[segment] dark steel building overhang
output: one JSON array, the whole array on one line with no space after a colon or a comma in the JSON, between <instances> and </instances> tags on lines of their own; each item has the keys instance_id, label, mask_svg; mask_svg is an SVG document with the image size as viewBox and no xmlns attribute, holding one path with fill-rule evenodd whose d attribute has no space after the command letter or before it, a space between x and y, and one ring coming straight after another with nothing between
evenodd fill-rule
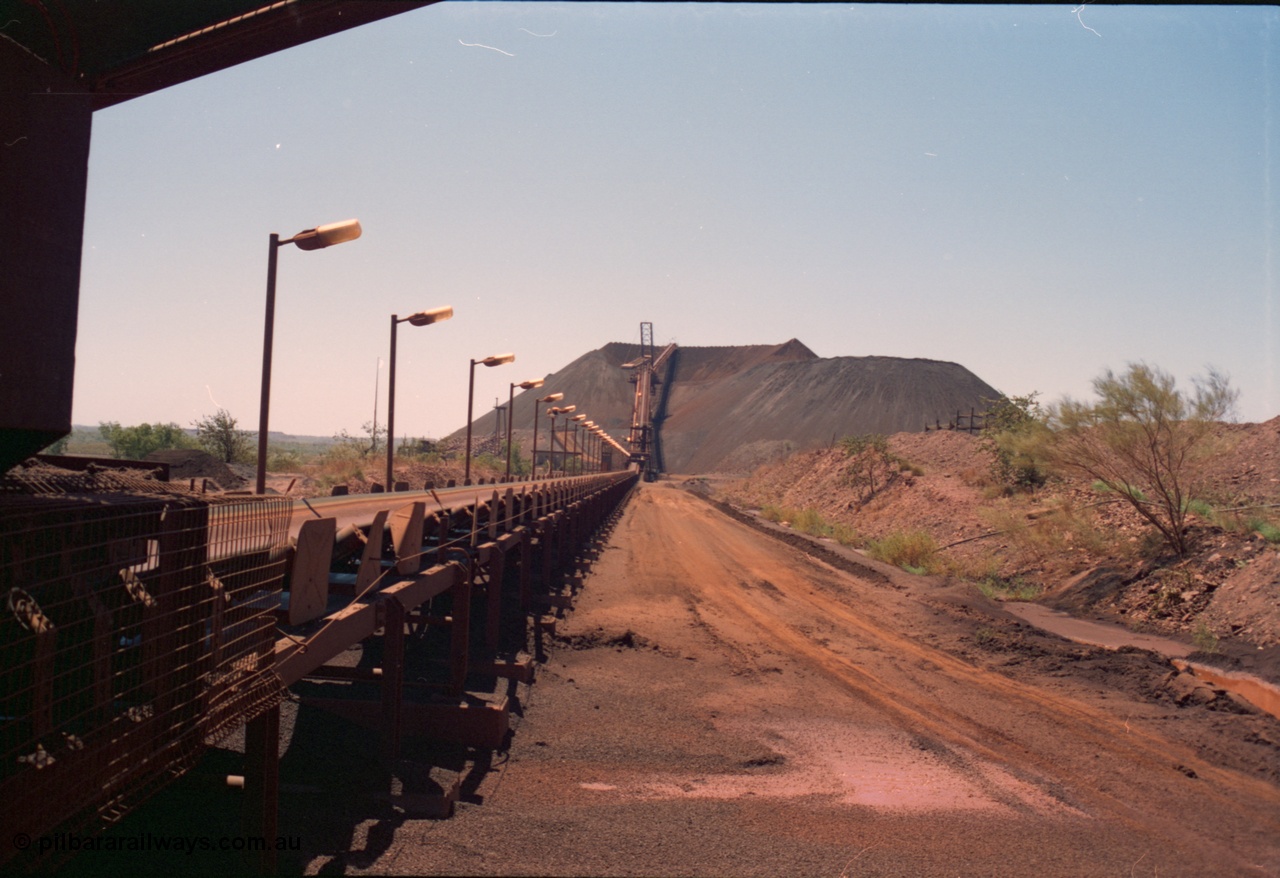
<instances>
[{"instance_id":1,"label":"dark steel building overhang","mask_svg":"<svg viewBox=\"0 0 1280 878\"><path fill-rule=\"evenodd\" d=\"M170 0L0 0L0 266L0 470L7 470L70 431L80 268L91 123L94 111L360 25L428 5L435 0L202 0L193 3Z\"/></svg>"}]
</instances>

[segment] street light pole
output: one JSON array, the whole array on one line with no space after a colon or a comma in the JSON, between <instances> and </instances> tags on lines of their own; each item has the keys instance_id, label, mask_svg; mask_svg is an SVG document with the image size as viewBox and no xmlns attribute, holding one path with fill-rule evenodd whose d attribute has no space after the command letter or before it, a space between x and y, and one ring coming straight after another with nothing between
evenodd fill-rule
<instances>
[{"instance_id":1,"label":"street light pole","mask_svg":"<svg viewBox=\"0 0 1280 878\"><path fill-rule=\"evenodd\" d=\"M584 472L595 472L592 467L594 443L597 427L591 420L584 423L584 440L586 447L584 454Z\"/></svg>"},{"instance_id":2,"label":"street light pole","mask_svg":"<svg viewBox=\"0 0 1280 878\"><path fill-rule=\"evenodd\" d=\"M550 439L548 453L548 479L553 476L555 471L554 462L555 420L560 411L560 407L551 407L547 412L551 422L550 427Z\"/></svg>"},{"instance_id":3,"label":"street light pole","mask_svg":"<svg viewBox=\"0 0 1280 878\"><path fill-rule=\"evenodd\" d=\"M516 357L512 352L507 354L494 355L477 360L471 358L470 365L466 438L466 453L464 473L464 486L471 486L470 478L472 439L472 421L475 365L480 364L491 367L513 362Z\"/></svg>"},{"instance_id":4,"label":"street light pole","mask_svg":"<svg viewBox=\"0 0 1280 878\"><path fill-rule=\"evenodd\" d=\"M561 472L565 472L565 462L567 458L567 428L569 420L566 417L564 438L562 438L562 445ZM576 404L560 407L559 413L568 415L573 413L576 409ZM554 470L554 421L553 419L552 432L552 466Z\"/></svg>"},{"instance_id":5,"label":"street light pole","mask_svg":"<svg viewBox=\"0 0 1280 878\"><path fill-rule=\"evenodd\" d=\"M397 338L397 327L399 323L406 322L413 326L424 326L450 319L453 315L452 306L443 306L413 314L405 318L398 318L396 314L391 314L389 367L387 439L386 492L394 491L393 471L394 457L394 433L395 389Z\"/></svg>"},{"instance_id":6,"label":"street light pole","mask_svg":"<svg viewBox=\"0 0 1280 878\"><path fill-rule=\"evenodd\" d=\"M533 449L531 464L531 470L532 476L536 481L537 475L537 465L536 461L537 445L538 423L540 419L540 413L539 406L541 403L559 401L563 399L564 395L561 391L560 393L553 393L541 398L535 399L534 414L534 426Z\"/></svg>"},{"instance_id":7,"label":"street light pole","mask_svg":"<svg viewBox=\"0 0 1280 878\"><path fill-rule=\"evenodd\" d=\"M308 229L282 241L277 233L270 233L264 328L264 335L258 431L258 445L255 494L264 494L266 483L266 464L268 451L270 383L272 362L278 249L285 244L293 243L301 250L316 250L359 238L362 232L358 220L352 219Z\"/></svg>"},{"instance_id":8,"label":"street light pole","mask_svg":"<svg viewBox=\"0 0 1280 878\"><path fill-rule=\"evenodd\" d=\"M507 435L506 440L507 446L506 475L505 480L510 482L512 459L512 450L514 390L517 385L525 390L541 387L545 379L531 379L522 382L510 384L509 401L507 412ZM536 426L536 402L535 404L535 430Z\"/></svg>"},{"instance_id":9,"label":"street light pole","mask_svg":"<svg viewBox=\"0 0 1280 878\"><path fill-rule=\"evenodd\" d=\"M578 435L578 430L580 425L588 419L585 413L580 413L570 419L573 423L575 439L574 444L575 463L580 463L580 448ZM566 474L568 474L568 450L566 444ZM569 422L567 420L566 425L566 440L567 438L567 430ZM580 467L577 467L579 476L581 474Z\"/></svg>"},{"instance_id":10,"label":"street light pole","mask_svg":"<svg viewBox=\"0 0 1280 878\"><path fill-rule=\"evenodd\" d=\"M571 418L566 418L564 425L562 436L562 446L561 475L568 475L568 449L567 438L569 426Z\"/></svg>"},{"instance_id":11,"label":"street light pole","mask_svg":"<svg viewBox=\"0 0 1280 878\"><path fill-rule=\"evenodd\" d=\"M279 246L279 234L271 233L269 240L269 252L266 297L266 309L264 321L264 334L258 434L258 444L255 493L260 495L265 493L265 480L268 438L268 421L273 342L277 265L277 254Z\"/></svg>"}]
</instances>

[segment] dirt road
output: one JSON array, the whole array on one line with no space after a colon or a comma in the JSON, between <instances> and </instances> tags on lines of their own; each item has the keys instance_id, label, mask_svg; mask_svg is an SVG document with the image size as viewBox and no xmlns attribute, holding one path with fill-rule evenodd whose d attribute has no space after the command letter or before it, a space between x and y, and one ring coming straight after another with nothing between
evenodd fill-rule
<instances>
[{"instance_id":1,"label":"dirt road","mask_svg":"<svg viewBox=\"0 0 1280 878\"><path fill-rule=\"evenodd\" d=\"M848 573L728 518L703 500L664 483L639 488L587 577L536 684L520 690L523 711L509 753L471 789L453 821L369 821L356 828L349 853L312 858L308 870L386 873L692 875L1280 875L1280 722L1259 713L1177 706L1163 687L1169 667L1148 652L1107 653L1035 633L962 586L914 577L871 564Z\"/></svg>"}]
</instances>

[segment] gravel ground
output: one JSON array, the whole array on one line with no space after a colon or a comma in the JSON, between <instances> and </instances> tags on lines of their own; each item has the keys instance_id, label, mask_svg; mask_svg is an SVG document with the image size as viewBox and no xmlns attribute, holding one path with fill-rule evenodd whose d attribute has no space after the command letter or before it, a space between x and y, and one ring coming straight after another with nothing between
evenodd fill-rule
<instances>
[{"instance_id":1,"label":"gravel ground","mask_svg":"<svg viewBox=\"0 0 1280 878\"><path fill-rule=\"evenodd\" d=\"M1161 656L1136 650L1109 651L1073 644L1030 627L962 584L784 544L665 483L640 486L582 582L575 607L559 624L535 683L512 685L514 733L506 750L493 755L439 749L410 739L398 765L379 763L376 736L303 706L286 705L281 834L299 841L279 862L285 873L529 875L1280 875L1280 721L1184 680ZM218 775L239 770L236 753L219 749L192 775L124 822L119 831L236 832L239 794L216 783ZM104 874L226 874L242 864L234 858L136 856L76 860L76 869ZM455 776L463 783L455 817L439 821L392 805L388 792L446 784Z\"/></svg>"}]
</instances>

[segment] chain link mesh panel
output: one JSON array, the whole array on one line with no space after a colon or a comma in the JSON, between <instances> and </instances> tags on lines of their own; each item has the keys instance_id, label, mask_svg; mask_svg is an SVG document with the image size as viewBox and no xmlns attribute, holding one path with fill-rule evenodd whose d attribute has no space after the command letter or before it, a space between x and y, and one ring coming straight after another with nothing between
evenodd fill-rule
<instances>
[{"instance_id":1,"label":"chain link mesh panel","mask_svg":"<svg viewBox=\"0 0 1280 878\"><path fill-rule=\"evenodd\" d=\"M134 474L18 468L0 482L0 742L0 825L33 837L116 819L193 764L203 750L285 697L272 668L275 620L286 563L291 503L285 498L194 494ZM0 852L0 864L16 852Z\"/></svg>"}]
</instances>

